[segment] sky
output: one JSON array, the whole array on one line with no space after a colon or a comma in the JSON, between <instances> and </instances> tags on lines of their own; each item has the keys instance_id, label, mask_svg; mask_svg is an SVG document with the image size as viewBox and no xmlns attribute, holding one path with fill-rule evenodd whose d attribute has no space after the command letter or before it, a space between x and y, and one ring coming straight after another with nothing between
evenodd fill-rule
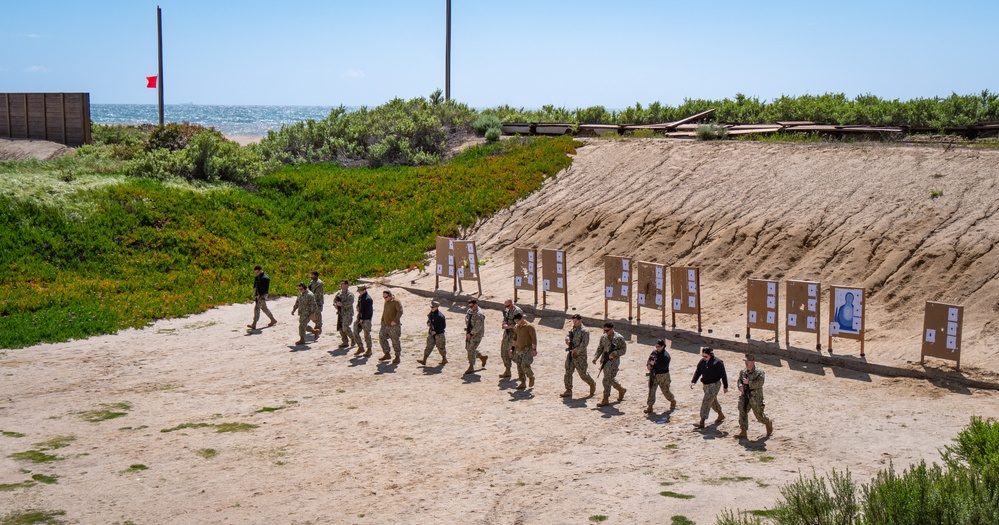
<instances>
[{"instance_id":1,"label":"sky","mask_svg":"<svg viewBox=\"0 0 999 525\"><path fill-rule=\"evenodd\" d=\"M999 90L999 0L886 1L586 0L452 0L451 97L478 109L505 104L533 109L549 104L571 108L600 105L613 110L657 101L674 106L689 98L718 99L742 94L764 100L809 94L843 93L850 97L866 94L902 100ZM157 71L156 6L162 7L165 103L172 104L375 106L394 98L424 97L445 85L445 0L160 0L0 0L0 92L89 92L92 103L156 103L156 90L146 88L146 79Z\"/></svg>"}]
</instances>

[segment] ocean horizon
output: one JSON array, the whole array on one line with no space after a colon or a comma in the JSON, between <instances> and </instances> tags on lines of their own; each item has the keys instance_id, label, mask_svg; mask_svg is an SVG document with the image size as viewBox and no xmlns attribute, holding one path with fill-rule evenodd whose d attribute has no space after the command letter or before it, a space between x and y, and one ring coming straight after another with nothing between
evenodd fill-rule
<instances>
[{"instance_id":1,"label":"ocean horizon","mask_svg":"<svg viewBox=\"0 0 999 525\"><path fill-rule=\"evenodd\" d=\"M268 131L277 131L283 126L310 119L315 120L325 119L336 106L251 105L211 105L189 104L166 104L164 108L164 121L169 122L186 122L214 128L225 135L266 136ZM91 122L98 124L158 124L158 106L154 104L91 104ZM356 110L356 107L347 107L348 111Z\"/></svg>"}]
</instances>

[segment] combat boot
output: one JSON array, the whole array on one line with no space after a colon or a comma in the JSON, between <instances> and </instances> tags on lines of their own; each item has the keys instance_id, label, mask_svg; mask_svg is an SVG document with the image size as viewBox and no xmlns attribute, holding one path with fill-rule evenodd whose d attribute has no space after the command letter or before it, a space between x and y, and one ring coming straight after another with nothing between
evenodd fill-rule
<instances>
[{"instance_id":1,"label":"combat boot","mask_svg":"<svg viewBox=\"0 0 999 525\"><path fill-rule=\"evenodd\" d=\"M475 373L474 372L474 368L470 366L463 374L463 375L467 375Z\"/></svg>"},{"instance_id":2,"label":"combat boot","mask_svg":"<svg viewBox=\"0 0 999 525\"><path fill-rule=\"evenodd\" d=\"M726 419L724 415L720 411L719 414L715 421L715 424L719 424L725 420Z\"/></svg>"},{"instance_id":3,"label":"combat boot","mask_svg":"<svg viewBox=\"0 0 999 525\"><path fill-rule=\"evenodd\" d=\"M255 324L249 324L248 323L247 328L251 330L256 330L257 328Z\"/></svg>"},{"instance_id":4,"label":"combat boot","mask_svg":"<svg viewBox=\"0 0 999 525\"><path fill-rule=\"evenodd\" d=\"M739 433L733 436L734 439L746 439L747 437L747 433L745 430L741 430Z\"/></svg>"},{"instance_id":5,"label":"combat boot","mask_svg":"<svg viewBox=\"0 0 999 525\"><path fill-rule=\"evenodd\" d=\"M571 398L572 396L572 391L568 389L561 394L560 393L560 397L565 398Z\"/></svg>"},{"instance_id":6,"label":"combat boot","mask_svg":"<svg viewBox=\"0 0 999 525\"><path fill-rule=\"evenodd\" d=\"M705 419L700 419L699 423L697 423L693 425L695 429L704 429L705 427Z\"/></svg>"},{"instance_id":7,"label":"combat boot","mask_svg":"<svg viewBox=\"0 0 999 525\"><path fill-rule=\"evenodd\" d=\"M304 345L305 343L305 341L303 340L299 340L294 343L296 346L299 345Z\"/></svg>"},{"instance_id":8,"label":"combat boot","mask_svg":"<svg viewBox=\"0 0 999 525\"><path fill-rule=\"evenodd\" d=\"M511 370L508 366L507 368L505 368L504 372L499 375L499 378L510 378L512 377Z\"/></svg>"},{"instance_id":9,"label":"combat boot","mask_svg":"<svg viewBox=\"0 0 999 525\"><path fill-rule=\"evenodd\" d=\"M671 411L675 410L677 405L675 400L671 402L669 410Z\"/></svg>"},{"instance_id":10,"label":"combat boot","mask_svg":"<svg viewBox=\"0 0 999 525\"><path fill-rule=\"evenodd\" d=\"M766 436L768 437L772 435L773 431L773 424L772 420L768 420L765 425L766 429Z\"/></svg>"},{"instance_id":11,"label":"combat boot","mask_svg":"<svg viewBox=\"0 0 999 525\"><path fill-rule=\"evenodd\" d=\"M530 387L534 387L535 382L535 378L532 374L532 376L528 377L528 386Z\"/></svg>"},{"instance_id":12,"label":"combat boot","mask_svg":"<svg viewBox=\"0 0 999 525\"><path fill-rule=\"evenodd\" d=\"M370 349L368 349L368 350L364 352L363 357L371 357L372 355L372 353Z\"/></svg>"},{"instance_id":13,"label":"combat boot","mask_svg":"<svg viewBox=\"0 0 999 525\"><path fill-rule=\"evenodd\" d=\"M400 362L400 358L401 357L397 356L392 360L392 364L399 364Z\"/></svg>"},{"instance_id":14,"label":"combat boot","mask_svg":"<svg viewBox=\"0 0 999 525\"><path fill-rule=\"evenodd\" d=\"M527 388L527 386L524 381L521 381L516 388L518 390L523 390Z\"/></svg>"},{"instance_id":15,"label":"combat boot","mask_svg":"<svg viewBox=\"0 0 999 525\"><path fill-rule=\"evenodd\" d=\"M380 361L385 361L391 359L391 355L387 353L386 353L382 356L377 359Z\"/></svg>"},{"instance_id":16,"label":"combat boot","mask_svg":"<svg viewBox=\"0 0 999 525\"><path fill-rule=\"evenodd\" d=\"M627 390L623 387L615 387L618 391L618 396L617 401L619 402L623 401L625 394Z\"/></svg>"},{"instance_id":17,"label":"combat boot","mask_svg":"<svg viewBox=\"0 0 999 525\"><path fill-rule=\"evenodd\" d=\"M364 349L363 345L359 345L358 349L355 351L354 356L359 356L363 354L364 353Z\"/></svg>"},{"instance_id":18,"label":"combat boot","mask_svg":"<svg viewBox=\"0 0 999 525\"><path fill-rule=\"evenodd\" d=\"M420 360L422 359L417 359L416 362L421 365L426 365L426 359Z\"/></svg>"},{"instance_id":19,"label":"combat boot","mask_svg":"<svg viewBox=\"0 0 999 525\"><path fill-rule=\"evenodd\" d=\"M442 366L448 363L448 361L446 357L442 357L442 359L439 364L439 366Z\"/></svg>"},{"instance_id":20,"label":"combat boot","mask_svg":"<svg viewBox=\"0 0 999 525\"><path fill-rule=\"evenodd\" d=\"M644 410L644 413L649 414L653 413L654 411L653 407L654 406L650 405Z\"/></svg>"},{"instance_id":21,"label":"combat boot","mask_svg":"<svg viewBox=\"0 0 999 525\"><path fill-rule=\"evenodd\" d=\"M602 407L610 405L609 396L605 395L602 399L602 400L595 405L598 407Z\"/></svg>"},{"instance_id":22,"label":"combat boot","mask_svg":"<svg viewBox=\"0 0 999 525\"><path fill-rule=\"evenodd\" d=\"M596 386L595 382L591 382L589 385L590 389L588 398L589 397L591 397L595 394Z\"/></svg>"},{"instance_id":23,"label":"combat boot","mask_svg":"<svg viewBox=\"0 0 999 525\"><path fill-rule=\"evenodd\" d=\"M488 357L489 356L484 355L480 355L479 358L481 362L483 368L485 368Z\"/></svg>"}]
</instances>

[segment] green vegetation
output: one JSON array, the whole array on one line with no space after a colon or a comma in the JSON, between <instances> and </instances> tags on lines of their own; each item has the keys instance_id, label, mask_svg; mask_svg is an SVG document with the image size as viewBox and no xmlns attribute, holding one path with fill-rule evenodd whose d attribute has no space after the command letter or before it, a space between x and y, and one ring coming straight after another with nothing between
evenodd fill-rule
<instances>
[{"instance_id":1,"label":"green vegetation","mask_svg":"<svg viewBox=\"0 0 999 525\"><path fill-rule=\"evenodd\" d=\"M47 484L57 484L59 476L55 475L33 474L31 479L37 482Z\"/></svg>"},{"instance_id":2,"label":"green vegetation","mask_svg":"<svg viewBox=\"0 0 999 525\"><path fill-rule=\"evenodd\" d=\"M161 429L160 432L165 433L186 429L190 429L210 427L215 425L208 423L184 423L174 427L166 429Z\"/></svg>"},{"instance_id":3,"label":"green vegetation","mask_svg":"<svg viewBox=\"0 0 999 525\"><path fill-rule=\"evenodd\" d=\"M675 515L671 517L671 525L695 525L694 521L682 515Z\"/></svg>"},{"instance_id":4,"label":"green vegetation","mask_svg":"<svg viewBox=\"0 0 999 525\"><path fill-rule=\"evenodd\" d=\"M935 199L944 195L944 194L943 190L937 189L931 189L930 193L930 197L931 199Z\"/></svg>"},{"instance_id":5,"label":"green vegetation","mask_svg":"<svg viewBox=\"0 0 999 525\"><path fill-rule=\"evenodd\" d=\"M219 452L215 449L209 448L204 448L194 452L198 455L206 459L211 459L217 456Z\"/></svg>"},{"instance_id":6,"label":"green vegetation","mask_svg":"<svg viewBox=\"0 0 999 525\"><path fill-rule=\"evenodd\" d=\"M29 488L36 485L35 481L27 480L22 482L9 484L0 484L0 492L8 492L24 488Z\"/></svg>"},{"instance_id":7,"label":"green vegetation","mask_svg":"<svg viewBox=\"0 0 999 525\"><path fill-rule=\"evenodd\" d=\"M17 433L19 432L7 431L0 431L0 435L2 435L6 437L17 438L25 437L25 434Z\"/></svg>"},{"instance_id":8,"label":"green vegetation","mask_svg":"<svg viewBox=\"0 0 999 525\"><path fill-rule=\"evenodd\" d=\"M130 473L142 471L150 469L149 467L143 464L133 464L123 471L123 473Z\"/></svg>"},{"instance_id":9,"label":"green vegetation","mask_svg":"<svg viewBox=\"0 0 999 525\"><path fill-rule=\"evenodd\" d=\"M39 450L29 450L27 451L9 454L7 457L15 460L27 460L39 463L44 463L63 460L65 458L54 455L47 454Z\"/></svg>"},{"instance_id":10,"label":"green vegetation","mask_svg":"<svg viewBox=\"0 0 999 525\"><path fill-rule=\"evenodd\" d=\"M408 165L415 166L436 164L444 158L452 140L463 132L468 133L476 113L465 105L452 101L444 101L439 89L428 98L417 98L406 101L397 98L373 109L363 107L350 113L342 106L333 110L327 118L318 121L310 120L283 127L278 132L270 131L258 148L266 161L289 164L336 162L347 165L364 165L373 166Z\"/></svg>"},{"instance_id":11,"label":"green vegetation","mask_svg":"<svg viewBox=\"0 0 999 525\"><path fill-rule=\"evenodd\" d=\"M608 517L604 515L594 515L589 518L589 521L593 522L598 523L605 521L609 518Z\"/></svg>"},{"instance_id":12,"label":"green vegetation","mask_svg":"<svg viewBox=\"0 0 999 525\"><path fill-rule=\"evenodd\" d=\"M481 112L494 115L504 122L547 122L613 124L649 124L675 121L714 108L716 112L709 117L717 122L751 124L775 123L781 121L810 121L815 123L841 125L908 126L938 129L999 120L999 95L986 90L976 95L963 95L953 94L947 97L921 98L906 101L882 99L873 95L860 95L851 99L842 94L805 95L796 97L784 96L768 102L738 94L733 99L727 98L720 100L688 99L676 107L654 102L646 107L638 103L621 111L609 111L600 106L570 110L565 108L547 105L538 110L501 106Z\"/></svg>"},{"instance_id":13,"label":"green vegetation","mask_svg":"<svg viewBox=\"0 0 999 525\"><path fill-rule=\"evenodd\" d=\"M692 495L688 495L675 492L671 491L664 491L659 493L659 495L666 497L681 499L691 499L695 497Z\"/></svg>"},{"instance_id":14,"label":"green vegetation","mask_svg":"<svg viewBox=\"0 0 999 525\"><path fill-rule=\"evenodd\" d=\"M131 404L127 402L118 402L120 403L100 404L100 408L84 412L80 414L83 420L94 423L126 416L128 412L131 408Z\"/></svg>"},{"instance_id":15,"label":"green vegetation","mask_svg":"<svg viewBox=\"0 0 999 525\"><path fill-rule=\"evenodd\" d=\"M259 425L244 423L222 423L215 425L217 433L238 432L248 432L259 427Z\"/></svg>"},{"instance_id":16,"label":"green vegetation","mask_svg":"<svg viewBox=\"0 0 999 525\"><path fill-rule=\"evenodd\" d=\"M763 454L762 454L757 457L758 461L762 463L768 463L774 461L775 459L774 457L769 455Z\"/></svg>"},{"instance_id":17,"label":"green vegetation","mask_svg":"<svg viewBox=\"0 0 999 525\"><path fill-rule=\"evenodd\" d=\"M272 278L272 295L289 295L311 270L353 278L423 265L424 251L433 248L436 235L452 235L537 189L545 179L568 167L576 143L568 138L505 141L471 148L448 164L424 167L346 168L329 164L293 167L257 179L252 191L228 185L193 184L115 176L83 175L66 184L52 165L0 163L0 220L0 286L5 292L0 305L0 347L18 348L46 341L63 341L145 325L155 319L189 315L215 306L249 300L253 265L261 263Z\"/></svg>"},{"instance_id":18,"label":"green vegetation","mask_svg":"<svg viewBox=\"0 0 999 525\"><path fill-rule=\"evenodd\" d=\"M275 407L271 407L265 406L260 409L256 410L254 413L274 412L282 409L287 408L287 406Z\"/></svg>"},{"instance_id":19,"label":"green vegetation","mask_svg":"<svg viewBox=\"0 0 999 525\"><path fill-rule=\"evenodd\" d=\"M701 125L696 130L696 138L703 141L712 140L720 140L726 138L728 134L728 132L726 128L722 126L714 124L710 124L708 125Z\"/></svg>"},{"instance_id":20,"label":"green vegetation","mask_svg":"<svg viewBox=\"0 0 999 525\"><path fill-rule=\"evenodd\" d=\"M58 436L45 441L32 444L42 450L52 450L66 447L77 439L73 436Z\"/></svg>"},{"instance_id":21,"label":"green vegetation","mask_svg":"<svg viewBox=\"0 0 999 525\"><path fill-rule=\"evenodd\" d=\"M879 472L869 484L859 486L852 480L849 472L832 471L828 479L814 474L810 477L801 476L781 489L781 498L772 510L736 513L728 510L715 522L719 525L779 525L829 523L844 525L914 525L922 524L951 525L999 523L999 422L976 417L942 453L944 465L919 463L898 474L892 466Z\"/></svg>"},{"instance_id":22,"label":"green vegetation","mask_svg":"<svg viewBox=\"0 0 999 525\"><path fill-rule=\"evenodd\" d=\"M29 509L21 511L13 511L0 518L0 525L57 525L65 522L57 517L66 515L64 511L48 511L33 509Z\"/></svg>"}]
</instances>

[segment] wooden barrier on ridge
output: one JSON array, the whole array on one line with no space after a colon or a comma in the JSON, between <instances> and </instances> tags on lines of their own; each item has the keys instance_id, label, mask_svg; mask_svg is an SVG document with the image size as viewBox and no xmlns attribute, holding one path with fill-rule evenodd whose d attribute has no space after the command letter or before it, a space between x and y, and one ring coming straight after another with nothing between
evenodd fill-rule
<instances>
[{"instance_id":1,"label":"wooden barrier on ridge","mask_svg":"<svg viewBox=\"0 0 999 525\"><path fill-rule=\"evenodd\" d=\"M0 93L0 138L25 139L42 140L56 142L72 147L91 143L91 123L89 93Z\"/></svg>"}]
</instances>

